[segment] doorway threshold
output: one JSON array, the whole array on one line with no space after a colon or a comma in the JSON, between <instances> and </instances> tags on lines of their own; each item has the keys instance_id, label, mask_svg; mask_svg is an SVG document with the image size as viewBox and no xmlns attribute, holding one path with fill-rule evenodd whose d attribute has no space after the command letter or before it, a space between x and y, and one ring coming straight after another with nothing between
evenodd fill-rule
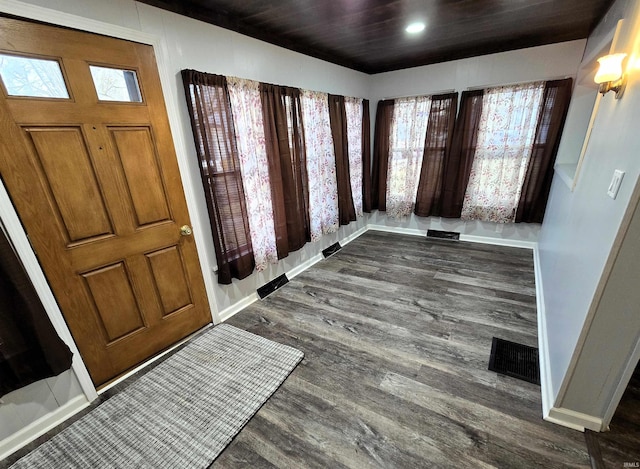
<instances>
[{"instance_id":1,"label":"doorway threshold","mask_svg":"<svg viewBox=\"0 0 640 469\"><path fill-rule=\"evenodd\" d=\"M125 381L142 370L149 367L153 364L160 361L176 351L183 346L190 340L211 327L215 327L213 323L210 323L177 342L166 349L155 355L138 365L128 370L100 386L96 388L96 392L100 396L121 383Z\"/></svg>"}]
</instances>

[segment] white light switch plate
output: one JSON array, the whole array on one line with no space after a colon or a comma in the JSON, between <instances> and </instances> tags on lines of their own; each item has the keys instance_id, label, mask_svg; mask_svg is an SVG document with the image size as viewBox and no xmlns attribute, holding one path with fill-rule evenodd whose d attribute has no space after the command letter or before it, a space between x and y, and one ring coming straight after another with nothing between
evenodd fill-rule
<instances>
[{"instance_id":1,"label":"white light switch plate","mask_svg":"<svg viewBox=\"0 0 640 469\"><path fill-rule=\"evenodd\" d=\"M625 173L620 170L615 170L610 184L607 193L612 199L615 199L616 197Z\"/></svg>"}]
</instances>

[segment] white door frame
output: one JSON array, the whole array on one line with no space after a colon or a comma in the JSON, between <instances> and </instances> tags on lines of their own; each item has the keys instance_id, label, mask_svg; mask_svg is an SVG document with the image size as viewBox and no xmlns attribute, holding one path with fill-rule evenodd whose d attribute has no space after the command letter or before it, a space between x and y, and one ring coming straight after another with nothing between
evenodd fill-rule
<instances>
[{"instance_id":1,"label":"white door frame","mask_svg":"<svg viewBox=\"0 0 640 469\"><path fill-rule=\"evenodd\" d=\"M199 182L193 180L189 171L188 156L185 150L185 140L174 94L171 85L171 75L168 65L170 61L167 47L163 38L144 32L13 0L0 0L0 12L23 18L141 43L151 45L154 49L163 93L177 157L182 182L193 230L213 322L217 325L220 321L218 313L212 274L214 267L208 261L205 238L202 227L209 220L202 220L198 213L197 208L195 187L199 187ZM88 400L92 401L98 397L96 390L67 325L54 297L4 185L0 181L0 209L2 220L24 266L57 332L74 353L74 358L72 367Z\"/></svg>"},{"instance_id":2,"label":"white door frame","mask_svg":"<svg viewBox=\"0 0 640 469\"><path fill-rule=\"evenodd\" d=\"M59 336L69 347L73 355L72 368L76 375L83 391L88 400L91 401L98 397L96 390L69 330L38 261L27 237L4 184L0 180L0 209L2 213L2 222L13 245L54 327Z\"/></svg>"}]
</instances>

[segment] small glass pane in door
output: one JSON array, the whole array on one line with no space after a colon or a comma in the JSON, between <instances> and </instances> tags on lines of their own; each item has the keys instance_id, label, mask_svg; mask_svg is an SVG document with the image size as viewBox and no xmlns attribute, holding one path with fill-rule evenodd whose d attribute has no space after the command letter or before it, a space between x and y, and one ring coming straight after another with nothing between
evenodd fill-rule
<instances>
[{"instance_id":1,"label":"small glass pane in door","mask_svg":"<svg viewBox=\"0 0 640 469\"><path fill-rule=\"evenodd\" d=\"M0 54L0 75L8 96L69 99L69 96L59 62L56 60L42 59L4 54Z\"/></svg>"},{"instance_id":2,"label":"small glass pane in door","mask_svg":"<svg viewBox=\"0 0 640 469\"><path fill-rule=\"evenodd\" d=\"M104 101L129 102L142 102L142 100L136 72L131 70L127 70L90 65L90 70L99 100Z\"/></svg>"}]
</instances>

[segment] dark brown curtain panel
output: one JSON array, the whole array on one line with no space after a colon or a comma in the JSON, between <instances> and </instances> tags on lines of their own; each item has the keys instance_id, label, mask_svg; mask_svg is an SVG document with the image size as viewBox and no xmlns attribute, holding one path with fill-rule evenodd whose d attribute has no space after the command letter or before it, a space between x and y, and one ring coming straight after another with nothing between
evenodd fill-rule
<instances>
[{"instance_id":1,"label":"dark brown curtain panel","mask_svg":"<svg viewBox=\"0 0 640 469\"><path fill-rule=\"evenodd\" d=\"M516 215L516 222L542 223L553 176L553 168L559 145L564 124L568 110L572 89L572 78L561 80L550 81L546 83L541 111L537 126L535 140L524 181Z\"/></svg>"},{"instance_id":2,"label":"dark brown curtain panel","mask_svg":"<svg viewBox=\"0 0 640 469\"><path fill-rule=\"evenodd\" d=\"M445 163L449 158L457 108L458 93L449 93L447 94L433 96L432 100L427 129L421 170L414 212L417 216L440 216L442 185Z\"/></svg>"},{"instance_id":3,"label":"dark brown curtain panel","mask_svg":"<svg viewBox=\"0 0 640 469\"><path fill-rule=\"evenodd\" d=\"M299 89L261 83L260 87L267 154L274 210L274 219L278 257L285 258L289 252L299 250L310 238L310 230L308 210L308 182L306 168L306 154Z\"/></svg>"},{"instance_id":4,"label":"dark brown curtain panel","mask_svg":"<svg viewBox=\"0 0 640 469\"><path fill-rule=\"evenodd\" d=\"M333 139L336 164L336 171L338 195L339 225L346 225L356 220L355 208L352 195L349 168L348 140L347 135L347 123L344 96L328 95L330 123Z\"/></svg>"},{"instance_id":5,"label":"dark brown curtain panel","mask_svg":"<svg viewBox=\"0 0 640 469\"><path fill-rule=\"evenodd\" d=\"M242 279L251 274L255 266L252 247L243 185L232 114L229 98L226 77L198 72L194 70L182 70L182 76L200 169L202 182L206 200L218 266L218 282L222 284L230 284L233 278Z\"/></svg>"},{"instance_id":6,"label":"dark brown curtain panel","mask_svg":"<svg viewBox=\"0 0 640 469\"><path fill-rule=\"evenodd\" d=\"M269 175L271 190L277 253L279 259L286 257L289 252L289 247L285 201L280 158L280 144L278 134L276 113L282 114L280 107L280 94L277 86L260 84L260 89L266 150L269 168ZM282 135L286 135L282 130Z\"/></svg>"},{"instance_id":7,"label":"dark brown curtain panel","mask_svg":"<svg viewBox=\"0 0 640 469\"><path fill-rule=\"evenodd\" d=\"M478 128L482 111L483 90L463 91L461 98L460 109L455 123L449 158L447 158L444 165L441 196L441 204L439 216L449 218L460 218L465 194L472 166L476 148Z\"/></svg>"},{"instance_id":8,"label":"dark brown curtain panel","mask_svg":"<svg viewBox=\"0 0 640 469\"><path fill-rule=\"evenodd\" d=\"M70 368L72 363L72 354L68 347L59 337L50 321L24 268L2 228L0 226L0 396L42 379L55 376Z\"/></svg>"},{"instance_id":9,"label":"dark brown curtain panel","mask_svg":"<svg viewBox=\"0 0 640 469\"><path fill-rule=\"evenodd\" d=\"M370 121L370 111L369 100L364 99L363 102L362 133L363 171L363 182L362 186L363 190L363 211L369 213L371 212L372 206L372 191L371 186L372 182L371 177L371 144Z\"/></svg>"},{"instance_id":10,"label":"dark brown curtain panel","mask_svg":"<svg viewBox=\"0 0 640 469\"><path fill-rule=\"evenodd\" d=\"M389 151L389 142L394 106L394 100L380 100L377 105L375 126L374 133L374 141L372 169L372 209L377 209L381 211L386 211L386 189L388 169Z\"/></svg>"}]
</instances>

